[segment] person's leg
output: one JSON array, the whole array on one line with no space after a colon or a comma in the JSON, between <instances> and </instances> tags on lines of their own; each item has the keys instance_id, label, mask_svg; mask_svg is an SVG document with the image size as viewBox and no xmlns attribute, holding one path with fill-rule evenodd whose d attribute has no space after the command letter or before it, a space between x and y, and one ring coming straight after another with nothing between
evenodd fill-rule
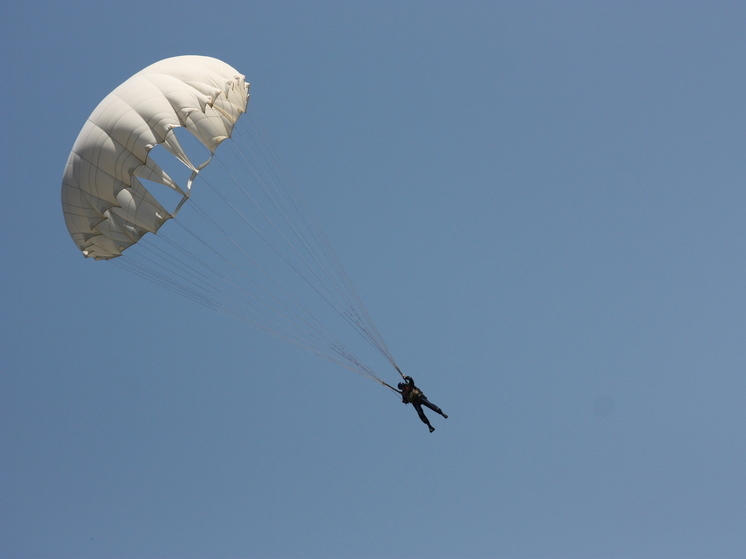
<instances>
[{"instance_id":1,"label":"person's leg","mask_svg":"<svg viewBox=\"0 0 746 559\"><path fill-rule=\"evenodd\" d=\"M426 406L431 409L445 418L449 417L444 413L442 411L439 407L430 402L425 398L421 398L420 400L422 404Z\"/></svg>"},{"instance_id":2,"label":"person's leg","mask_svg":"<svg viewBox=\"0 0 746 559\"><path fill-rule=\"evenodd\" d=\"M428 419L424 413L420 404L418 403L412 403L415 408L422 422L426 424L431 432L435 431L434 430Z\"/></svg>"}]
</instances>

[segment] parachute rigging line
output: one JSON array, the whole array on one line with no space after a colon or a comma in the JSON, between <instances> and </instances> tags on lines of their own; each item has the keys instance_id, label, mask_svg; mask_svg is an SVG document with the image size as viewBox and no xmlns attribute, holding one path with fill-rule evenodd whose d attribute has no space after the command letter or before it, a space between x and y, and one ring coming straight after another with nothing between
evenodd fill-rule
<instances>
[{"instance_id":1,"label":"parachute rigging line","mask_svg":"<svg viewBox=\"0 0 746 559\"><path fill-rule=\"evenodd\" d=\"M282 202L283 198L289 201L299 217L299 223L305 226L310 236L304 235L284 210L282 213L291 229L326 276L329 283L342 298L342 304L355 326L396 369L397 365L383 338L354 287L322 229L318 224L311 209L283 166L278 152L270 138L263 130L255 113L247 115L252 126L249 130L260 139L254 143L266 147L261 156L277 178L277 182L265 180L258 181L263 192L276 208L282 209L286 206ZM243 135L243 128L237 128L238 139L245 148L244 153L251 150L251 145ZM265 186L271 185L277 194L276 198ZM317 242L316 248L308 240ZM283 177L277 174L278 169ZM244 155L243 160L249 162Z\"/></svg>"},{"instance_id":2,"label":"parachute rigging line","mask_svg":"<svg viewBox=\"0 0 746 559\"><path fill-rule=\"evenodd\" d=\"M259 241L271 250L290 272L302 281L331 309L390 362L393 358L320 227L310 214L310 209L298 190L289 186L283 169L278 167L278 159L257 151L245 137L240 145L246 148L229 150L241 161L251 181L241 180L219 151L213 159L222 172L217 180L207 169L200 171L195 180L196 190L170 228L160 230L157 236L147 236L114 262L130 271L201 305L247 324L387 386L377 374L321 323L318 309L308 308L300 298L284 287L249 250ZM245 242L221 223L229 212L243 227L237 230L241 236L251 231L253 241ZM216 213L222 217L220 223L212 217L216 212L203 209L201 201L209 190L213 202L225 208ZM177 227L191 241L178 241L173 236ZM239 124L233 131L243 132ZM266 138L259 145L268 145Z\"/></svg>"},{"instance_id":3,"label":"parachute rigging line","mask_svg":"<svg viewBox=\"0 0 746 559\"><path fill-rule=\"evenodd\" d=\"M62 205L68 231L85 257L114 261L115 265L206 308L256 328L397 391L377 375L366 354L382 357L403 376L392 354L308 204L283 163L278 150L253 108L247 114L248 88L243 75L225 63L209 57L189 56L165 59L139 72L106 97L90 116L73 147L63 176ZM193 158L184 141L207 147L208 157ZM176 194L178 201L172 204L163 192Z\"/></svg>"}]
</instances>

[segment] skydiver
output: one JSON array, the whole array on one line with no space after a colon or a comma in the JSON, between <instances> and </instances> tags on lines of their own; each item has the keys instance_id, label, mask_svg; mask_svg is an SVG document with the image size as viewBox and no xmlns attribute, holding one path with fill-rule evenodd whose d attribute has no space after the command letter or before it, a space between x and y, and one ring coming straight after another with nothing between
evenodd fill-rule
<instances>
[{"instance_id":1,"label":"skydiver","mask_svg":"<svg viewBox=\"0 0 746 559\"><path fill-rule=\"evenodd\" d=\"M416 410L421 421L427 425L431 433L435 430L422 410L422 404L446 418L448 417L440 408L429 401L419 388L416 387L411 376L403 376L405 382L397 384L402 396L402 400L404 404L412 404Z\"/></svg>"}]
</instances>

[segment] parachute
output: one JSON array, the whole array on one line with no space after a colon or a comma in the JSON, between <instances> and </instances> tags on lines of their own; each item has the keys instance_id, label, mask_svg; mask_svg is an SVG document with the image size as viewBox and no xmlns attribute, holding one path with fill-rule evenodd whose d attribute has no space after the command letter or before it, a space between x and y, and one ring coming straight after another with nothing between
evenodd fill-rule
<instances>
[{"instance_id":1,"label":"parachute","mask_svg":"<svg viewBox=\"0 0 746 559\"><path fill-rule=\"evenodd\" d=\"M85 257L110 262L199 304L253 326L389 387L351 347L348 332L354 332L400 373L397 364L304 199L283 168L280 157L257 118L248 114L249 88L244 75L220 60L203 56L180 56L159 61L132 76L103 99L83 125L68 158L62 181L62 209L66 225L75 244ZM203 161L196 160L188 142L201 146ZM179 213L178 227L161 227ZM231 149L216 151L227 139ZM184 171L183 181L175 175Z\"/></svg>"},{"instance_id":2,"label":"parachute","mask_svg":"<svg viewBox=\"0 0 746 559\"><path fill-rule=\"evenodd\" d=\"M68 158L62 182L62 206L66 224L73 239L84 255L98 260L115 258L148 232L155 233L165 221L173 217L186 199L197 172L210 161L195 166L182 148L174 132L177 127L186 127L212 154L222 141L230 137L233 126L247 107L249 84L245 84L245 77L223 62L204 56L181 56L160 61L135 74L106 97L91 114L81 131ZM193 172L185 191L148 156L152 148L161 143ZM182 195L182 201L173 212L168 212L142 184L141 177L165 185Z\"/></svg>"}]
</instances>

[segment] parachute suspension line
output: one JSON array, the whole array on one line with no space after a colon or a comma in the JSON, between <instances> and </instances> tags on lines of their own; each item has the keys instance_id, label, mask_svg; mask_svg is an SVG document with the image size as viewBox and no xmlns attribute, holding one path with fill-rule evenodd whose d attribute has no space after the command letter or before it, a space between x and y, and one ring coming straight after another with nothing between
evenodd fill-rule
<instances>
[{"instance_id":1,"label":"parachute suspension line","mask_svg":"<svg viewBox=\"0 0 746 559\"><path fill-rule=\"evenodd\" d=\"M248 243L236 241L229 222L217 221L191 196L172 227L162 228L157 235L146 235L120 258L113 260L118 266L214 311L244 323L381 384L398 393L351 351L318 320L307 306L276 280L274 275L247 252ZM253 141L265 149L256 154L242 137L246 148L233 150L269 204L256 202L245 182L239 181L220 156L214 158L229 179L218 188L209 180L211 167L197 175L208 188L197 192L209 192L260 239L339 316L398 369L387 347L330 244L300 193L294 190L281 165L275 149L262 137ZM208 228L198 227L199 234L185 224L184 215L190 209ZM268 224L270 229L260 227L246 212L245 204L237 205L241 198L247 200L257 213L257 219ZM237 255L259 273L256 277L236 259ZM178 233L178 228L196 242L188 242L181 236L171 237L170 232ZM239 194L238 200L225 189L232 183ZM228 242L214 243L215 234ZM235 142L226 142L227 146L235 147ZM270 168L269 176L261 167ZM244 280L236 282L236 274ZM268 235L274 231L276 240Z\"/></svg>"},{"instance_id":2,"label":"parachute suspension line","mask_svg":"<svg viewBox=\"0 0 746 559\"><path fill-rule=\"evenodd\" d=\"M184 281L216 297L220 295L221 291L212 285L209 277L185 261L180 260L150 241L150 239L143 239L142 244L143 249L148 251L155 256L147 259L166 271L172 271L172 269L159 262L157 258L161 259L178 270L182 272L178 277ZM178 251L188 255L178 244L170 240L166 235L162 235L161 239ZM203 263L204 270L208 267Z\"/></svg>"},{"instance_id":3,"label":"parachute suspension line","mask_svg":"<svg viewBox=\"0 0 746 559\"><path fill-rule=\"evenodd\" d=\"M245 258L268 280L296 305L299 308L303 310L306 314L315 324L310 326L307 321L296 314L296 316L309 326L317 331L325 333L329 341L333 341L333 336L324 328L322 324L315 319L307 309L280 285L272 277L261 265L246 252L244 248L237 244L226 231L195 204L195 208L201 217L220 233ZM231 262L221 255L221 259L240 272L250 281L278 303L283 304L270 292L250 277L237 268L235 264ZM212 190L222 198L225 203L232 207L229 202L222 197L217 189L205 181ZM261 232L255 230L261 237ZM253 298L252 293L246 293ZM243 289L235 285L233 286L239 289ZM190 232L195 238L197 236Z\"/></svg>"},{"instance_id":4,"label":"parachute suspension line","mask_svg":"<svg viewBox=\"0 0 746 559\"><path fill-rule=\"evenodd\" d=\"M269 201L278 209L298 240L303 246L326 278L329 284L321 283L340 303L342 308L348 310L354 308L348 295L339 284L340 273L333 273L335 269L332 249L313 217L313 213L297 188L293 188L293 184L280 161L276 150L266 134L258 134L259 130L256 122L251 122L254 126L254 143L265 148L256 159L264 162L276 180L260 181L260 185L267 185L262 191ZM241 153L243 160L254 166L246 156L246 152L254 154L251 144L240 136L246 151ZM291 209L298 218L294 219L289 215ZM306 235L301 229L305 227ZM333 291L329 286L335 287Z\"/></svg>"},{"instance_id":5,"label":"parachute suspension line","mask_svg":"<svg viewBox=\"0 0 746 559\"><path fill-rule=\"evenodd\" d=\"M220 306L215 297L220 292L212 286L206 276L187 264L181 261L151 242L149 238L145 236L138 245L139 250L151 254L151 256L133 251L127 251L127 257L112 260L115 264L167 288L173 292L183 295L209 308L216 308ZM178 276L174 268L183 273ZM185 275L192 279L184 279ZM164 235L160 238L167 240Z\"/></svg>"},{"instance_id":6,"label":"parachute suspension line","mask_svg":"<svg viewBox=\"0 0 746 559\"><path fill-rule=\"evenodd\" d=\"M318 246L314 249L311 241L307 243L309 253L314 257L323 271L335 287L338 295L342 297L348 310L355 311L354 301L361 303L349 279L336 254L315 217L313 212L287 172L276 147L261 125L253 111L249 119L252 125L257 144L265 147L262 157L268 165L282 187L282 191L275 186L275 191L290 200L302 223L311 236L311 240L315 240ZM305 244L307 239L299 232L297 237ZM250 145L245 139L241 138L246 146L250 149ZM368 333L364 325L360 323L361 328ZM338 280L342 280L343 284L341 287ZM287 220L292 224L292 218ZM299 227L294 230L299 231Z\"/></svg>"},{"instance_id":7,"label":"parachute suspension line","mask_svg":"<svg viewBox=\"0 0 746 559\"><path fill-rule=\"evenodd\" d=\"M305 199L293 186L293 182L284 170L279 153L274 143L261 124L256 114L252 112L249 119L254 129L259 135L262 143L275 162L275 167L281 170L285 178L284 183L292 194L291 199L299 201L303 209L300 213L309 230L314 234L322 248L322 252L332 264L339 278L343 281L347 292L354 302L348 306L356 315L360 326L374 343L376 347L389 361L397 369L396 362L362 301L322 229L319 225ZM357 310L361 310L362 318L357 315ZM309 216L306 222L305 216Z\"/></svg>"},{"instance_id":8,"label":"parachute suspension line","mask_svg":"<svg viewBox=\"0 0 746 559\"><path fill-rule=\"evenodd\" d=\"M259 135L256 140L257 128L255 124L255 144L264 147L259 156L255 155L250 143L240 136L245 150L240 152L243 161L248 164L260 179L259 183L265 196L278 211L297 239L316 263L320 271L325 273L326 278L336 289L335 296L345 295L337 284L337 277L330 273L324 262L329 253L313 247L313 240L319 241L318 235L321 231L319 227L312 227L313 215L305 200L296 189L292 189L292 183L276 155L270 147L268 140L265 135ZM261 180L261 176L256 167L247 157L247 153L253 155L258 162L264 162L274 179ZM301 219L294 220L289 214L289 210L294 210L296 216ZM305 226L305 230L309 233L310 237L303 233L301 225Z\"/></svg>"},{"instance_id":9,"label":"parachute suspension line","mask_svg":"<svg viewBox=\"0 0 746 559\"><path fill-rule=\"evenodd\" d=\"M331 297L333 293L329 292L328 284L324 283L298 250L282 232L278 230L276 226L266 214L262 208L253 200L251 200L266 220L272 224L275 229L285 242L293 251L295 255L309 270L319 283L316 284L285 256L277 245L273 243L241 212L224 196L215 188L211 185L209 185L223 201L227 205L247 224L254 230L275 253L333 309L349 322L349 319L339 310L339 306L334 304L330 301L328 296L320 292L323 288ZM240 187L240 185L233 175L231 176L234 183ZM241 189L247 197L249 197L245 189ZM355 325L351 323L353 329Z\"/></svg>"},{"instance_id":10,"label":"parachute suspension line","mask_svg":"<svg viewBox=\"0 0 746 559\"><path fill-rule=\"evenodd\" d=\"M331 291L329 285L334 286L334 298L342 304L342 308L332 305L353 327L397 369L397 365L389 349L326 237L305 200L285 171L276 148L267 134L262 131L259 121L252 112L249 117L254 133L251 137L255 145L264 146L260 157L254 156L256 160L262 159L276 180L263 179L255 164L250 161L247 154L254 155L251 145L243 136L241 127L236 127L234 139L240 140L244 150L238 150L238 154L245 164L246 169L256 177L263 193L278 210L298 240L306 249L328 281L320 283L325 289ZM236 185L243 191L245 196L250 197L245 188L233 178ZM295 212L300 220L290 218L287 208ZM299 225L304 226L309 235L303 234ZM311 265L303 259L305 265L311 270ZM282 200L290 200L290 205ZM314 276L321 281L314 271Z\"/></svg>"},{"instance_id":11,"label":"parachute suspension line","mask_svg":"<svg viewBox=\"0 0 746 559\"><path fill-rule=\"evenodd\" d=\"M237 188L256 208L289 248L318 283L316 284L297 267L289 263L278 246L270 241L251 224L250 224L270 247L293 268L296 273L322 296L330 306L342 314L339 308L345 308L345 301L339 299L339 288L336 292L329 287L330 282L334 286L335 278L329 274L327 269L319 259L316 251L310 246L285 209L281 200L276 199L267 188L267 184L271 179L265 180L252 162L248 160L245 153L237 152L245 164L246 170L252 172L262 192L282 218L297 240L305 248L306 254L300 249L285 235L257 201L253 198L246 187L231 173L226 169ZM311 256L317 265L317 269L310 264L305 254ZM327 282L319 276L319 271L326 276ZM327 299L331 297L337 301L336 305ZM325 291L328 297L322 294L320 290Z\"/></svg>"},{"instance_id":12,"label":"parachute suspension line","mask_svg":"<svg viewBox=\"0 0 746 559\"><path fill-rule=\"evenodd\" d=\"M222 255L216 252L215 254L228 265L237 271L267 295L270 299L274 299L278 304L284 307L310 328L311 331L304 329L305 334L318 342L319 341L313 332L319 333L322 327L319 323L315 326L310 324L285 304L280 301L271 293L247 275L228 259ZM224 281L250 298L256 301L263 307L271 312L276 319L278 317L290 323L291 327L303 329L303 327L265 300L257 297L226 277L214 272ZM195 208L200 216L223 235L261 272L268 277L270 276L241 248L235 245L233 241L221 227L217 223L195 205ZM192 236L200 242L205 243L201 239L185 226L179 222L180 226ZM265 319L268 318L264 311L256 310L256 306L254 311ZM298 307L303 308L297 301L294 301ZM236 311L229 311L233 315ZM275 319L269 319L270 322Z\"/></svg>"},{"instance_id":13,"label":"parachute suspension line","mask_svg":"<svg viewBox=\"0 0 746 559\"><path fill-rule=\"evenodd\" d=\"M256 300L265 310L259 310L254 306L253 312L260 317L251 319L251 325L258 326L265 331L356 372L379 382L381 381L376 374L337 340L300 302L275 281L273 277L254 259L213 219L192 200L190 205L198 215L222 236L292 303L299 311L293 310L288 303L282 301L274 294L249 276L232 261L217 251L189 229L179 220L175 220L180 227L215 254L222 261L247 279L262 291L268 299L257 297L226 277L214 272L222 280L251 299ZM241 313L235 308L231 306L222 310L223 314L227 314L237 319ZM341 361L328 354L322 348L329 348L346 361ZM225 203L230 204L206 179L208 185ZM289 329L281 325L280 320L289 323ZM290 318L287 313L293 314L297 320ZM244 299L240 299L244 305L248 302Z\"/></svg>"},{"instance_id":14,"label":"parachute suspension line","mask_svg":"<svg viewBox=\"0 0 746 559\"><path fill-rule=\"evenodd\" d=\"M345 301L346 314L366 340L370 343L396 368L396 363L384 340L354 287L322 229L319 225L305 199L297 189L293 187L293 182L285 171L284 167L280 162L280 156L270 137L266 133L262 133L258 119L251 119L255 131L260 134L261 145L265 146L267 151L274 162L273 169L279 169L284 176L284 180L280 180L291 200L299 202L301 208L298 212L304 223L315 239L320 249L320 253L331 266L334 273L330 273L325 265L321 264L323 269ZM318 262L322 261L315 251L311 250ZM337 278L342 281L342 286L338 285Z\"/></svg>"},{"instance_id":15,"label":"parachute suspension line","mask_svg":"<svg viewBox=\"0 0 746 559\"><path fill-rule=\"evenodd\" d=\"M131 273L154 283L171 291L176 294L184 297L212 310L218 310L219 304L215 301L194 290L190 289L182 284L175 282L166 274L158 272L147 265L128 258L117 258L109 261L115 265Z\"/></svg>"},{"instance_id":16,"label":"parachute suspension line","mask_svg":"<svg viewBox=\"0 0 746 559\"><path fill-rule=\"evenodd\" d=\"M154 258L129 250L126 257L112 260L117 266L166 288L179 295L183 296L229 317L236 319L345 368L380 383L383 383L371 370L341 345L332 348L337 355L325 353L322 348L330 346L330 342L324 345L290 331L278 324L274 324L265 316L257 318L231 306L226 306L180 282L178 276L174 276L174 272ZM158 236L201 265L208 271L228 283L236 285L207 264L173 241L166 238L161 231ZM190 269L195 270L195 277L200 276L207 280L207 276L196 270L192 264L177 260L179 270ZM149 252L168 255L160 247L143 245L144 249ZM197 285L198 289L217 291L207 282L202 285ZM159 272L155 268L162 268L163 272ZM183 227L180 221L174 221ZM169 256L167 260L176 260Z\"/></svg>"},{"instance_id":17,"label":"parachute suspension line","mask_svg":"<svg viewBox=\"0 0 746 559\"><path fill-rule=\"evenodd\" d=\"M318 283L314 283L308 276L301 271L297 265L293 264L287 256L283 254L279 247L271 241L239 210L217 189L206 181L213 190L234 213L255 231L260 238L305 282L333 309L349 323L353 328L357 327L354 323L350 321L348 316L341 310L339 300L336 304L329 300L329 297L333 297L334 293L329 290L328 284L323 281L305 259L304 256L276 226L259 205L252 201L260 212L273 227L291 249L296 258L301 261ZM235 176L231 175L232 179L236 185L240 186ZM248 195L242 187L241 191ZM325 291L327 295L321 292Z\"/></svg>"}]
</instances>

